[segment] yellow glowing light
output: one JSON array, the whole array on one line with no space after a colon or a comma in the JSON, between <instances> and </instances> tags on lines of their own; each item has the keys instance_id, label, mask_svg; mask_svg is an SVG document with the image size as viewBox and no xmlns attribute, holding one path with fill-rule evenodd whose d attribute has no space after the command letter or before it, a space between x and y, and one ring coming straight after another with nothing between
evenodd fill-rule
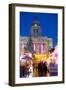
<instances>
[{"instance_id":1,"label":"yellow glowing light","mask_svg":"<svg viewBox=\"0 0 66 90\"><path fill-rule=\"evenodd\" d=\"M38 62L41 61L47 61L51 59L51 56L48 54L49 55L45 54L35 54L35 59L34 60Z\"/></svg>"}]
</instances>

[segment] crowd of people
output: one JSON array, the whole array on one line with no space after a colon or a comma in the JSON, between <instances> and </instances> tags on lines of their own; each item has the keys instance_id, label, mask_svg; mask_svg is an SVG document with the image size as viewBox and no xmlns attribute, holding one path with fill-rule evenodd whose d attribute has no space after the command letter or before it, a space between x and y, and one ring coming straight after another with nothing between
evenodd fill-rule
<instances>
[{"instance_id":1,"label":"crowd of people","mask_svg":"<svg viewBox=\"0 0 66 90\"><path fill-rule=\"evenodd\" d=\"M57 47L49 51L51 54L51 59L49 60L45 60L41 61L40 59L40 62L39 62L37 67L38 77L47 76L57 76L58 74L58 62L57 64L58 60L58 56L57 53L58 55L57 51ZM25 78L30 77L34 77L34 63L32 58L34 57L32 55L29 51L28 53L22 54L20 58L20 77L27 77ZM49 57L50 57L50 56L49 55ZM49 59L49 58L48 57L48 59Z\"/></svg>"}]
</instances>

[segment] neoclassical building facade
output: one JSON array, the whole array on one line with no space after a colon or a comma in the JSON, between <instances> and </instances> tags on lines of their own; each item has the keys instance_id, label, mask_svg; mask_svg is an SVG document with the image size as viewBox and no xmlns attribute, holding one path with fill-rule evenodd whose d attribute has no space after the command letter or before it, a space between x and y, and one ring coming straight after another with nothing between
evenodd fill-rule
<instances>
[{"instance_id":1,"label":"neoclassical building facade","mask_svg":"<svg viewBox=\"0 0 66 90\"><path fill-rule=\"evenodd\" d=\"M49 49L50 50L53 46L53 43L52 38L48 38L48 37L41 36L41 28L40 24L38 20L34 20L31 25L30 36L28 37L24 37L26 36L22 37L21 35L20 40L20 52L24 52L25 50L25 48L29 50L30 52L30 47L32 47L33 52L42 54L43 53L47 53Z\"/></svg>"}]
</instances>

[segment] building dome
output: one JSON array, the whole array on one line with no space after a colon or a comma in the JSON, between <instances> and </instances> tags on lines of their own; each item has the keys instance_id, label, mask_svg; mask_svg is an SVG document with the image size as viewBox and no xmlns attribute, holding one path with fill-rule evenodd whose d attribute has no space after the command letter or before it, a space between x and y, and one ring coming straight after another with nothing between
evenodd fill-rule
<instances>
[{"instance_id":1,"label":"building dome","mask_svg":"<svg viewBox=\"0 0 66 90\"><path fill-rule=\"evenodd\" d=\"M34 20L32 23L32 27L33 26L35 25L40 26L40 22L38 20Z\"/></svg>"}]
</instances>

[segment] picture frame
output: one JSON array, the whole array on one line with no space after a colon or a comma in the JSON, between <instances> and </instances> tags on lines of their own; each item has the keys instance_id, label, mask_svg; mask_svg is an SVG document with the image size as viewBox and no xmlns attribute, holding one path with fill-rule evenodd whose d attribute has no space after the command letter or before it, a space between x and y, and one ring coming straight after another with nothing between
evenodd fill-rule
<instances>
[{"instance_id":1,"label":"picture frame","mask_svg":"<svg viewBox=\"0 0 66 90\"><path fill-rule=\"evenodd\" d=\"M36 85L53 84L64 83L64 6L60 6L46 5L39 5L25 4L11 3L13 4L9 4L9 85L12 86L19 86L32 85Z\"/></svg>"}]
</instances>

